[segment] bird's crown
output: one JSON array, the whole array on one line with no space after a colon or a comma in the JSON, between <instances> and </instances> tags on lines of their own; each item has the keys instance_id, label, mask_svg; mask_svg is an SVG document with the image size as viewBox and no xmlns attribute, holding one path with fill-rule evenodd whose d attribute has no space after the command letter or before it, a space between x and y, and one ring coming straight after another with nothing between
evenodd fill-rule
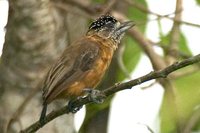
<instances>
[{"instance_id":1,"label":"bird's crown","mask_svg":"<svg viewBox=\"0 0 200 133\"><path fill-rule=\"evenodd\" d=\"M91 25L90 25L86 35L89 36L97 36L103 39L109 39L118 44L127 30L131 28L134 24L132 21L129 21L121 23L114 18L113 16L107 15L103 15L91 23Z\"/></svg>"},{"instance_id":2,"label":"bird's crown","mask_svg":"<svg viewBox=\"0 0 200 133\"><path fill-rule=\"evenodd\" d=\"M92 25L89 26L89 30L93 30L97 31L104 27L105 26L111 26L111 28L113 24L114 25L118 22L113 16L109 15L104 15L100 17L90 24Z\"/></svg>"}]
</instances>

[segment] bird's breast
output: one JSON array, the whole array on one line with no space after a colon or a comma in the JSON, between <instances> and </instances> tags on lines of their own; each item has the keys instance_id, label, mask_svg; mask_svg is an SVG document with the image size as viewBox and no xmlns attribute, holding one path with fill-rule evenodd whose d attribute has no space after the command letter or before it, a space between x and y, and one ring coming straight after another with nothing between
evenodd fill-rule
<instances>
[{"instance_id":1,"label":"bird's breast","mask_svg":"<svg viewBox=\"0 0 200 133\"><path fill-rule=\"evenodd\" d=\"M82 76L80 81L78 81L73 84L67 89L69 95L70 94L72 96L78 96L83 94L83 92L82 90L86 88L93 89L96 87L101 80L105 73L105 72L109 66L110 63L112 59L113 53L115 51L113 51L109 49L104 48L100 50L98 58L95 61L93 65L90 70L89 70Z\"/></svg>"},{"instance_id":2,"label":"bird's breast","mask_svg":"<svg viewBox=\"0 0 200 133\"><path fill-rule=\"evenodd\" d=\"M108 42L104 42L102 41L98 43L95 44L99 46L99 50L98 55L93 64L90 68L89 70L85 71L81 77L79 77L79 80L78 80L69 86L67 90L66 88L66 93L63 93L72 96L79 96L83 94L83 89L87 88L92 89L93 89L96 87L103 77L106 71L109 66L112 59L113 55L115 49L113 47L109 47L111 46ZM97 40L94 42L98 42Z\"/></svg>"},{"instance_id":3,"label":"bird's breast","mask_svg":"<svg viewBox=\"0 0 200 133\"><path fill-rule=\"evenodd\" d=\"M99 56L96 60L91 70L90 69L84 79L84 82L87 87L91 88L95 88L101 80L103 76L105 73L105 72L109 66L112 59L113 53L114 52L110 49L108 49L104 48L100 50Z\"/></svg>"}]
</instances>

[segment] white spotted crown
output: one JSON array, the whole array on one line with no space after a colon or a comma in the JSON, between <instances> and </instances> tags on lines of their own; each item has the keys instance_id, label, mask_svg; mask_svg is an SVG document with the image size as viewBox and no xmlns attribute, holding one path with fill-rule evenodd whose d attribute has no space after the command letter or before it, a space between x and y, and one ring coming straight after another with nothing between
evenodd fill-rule
<instances>
[{"instance_id":1,"label":"white spotted crown","mask_svg":"<svg viewBox=\"0 0 200 133\"><path fill-rule=\"evenodd\" d=\"M89 26L89 30L93 30L97 31L107 24L110 23L114 25L114 24L118 22L113 16L108 15L104 15L100 17L90 24L92 25Z\"/></svg>"}]
</instances>

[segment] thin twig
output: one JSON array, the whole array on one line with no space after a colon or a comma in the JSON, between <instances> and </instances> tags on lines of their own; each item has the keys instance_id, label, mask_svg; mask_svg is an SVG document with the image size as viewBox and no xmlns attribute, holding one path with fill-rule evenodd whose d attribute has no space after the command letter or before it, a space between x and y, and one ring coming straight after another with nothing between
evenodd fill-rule
<instances>
[{"instance_id":1,"label":"thin twig","mask_svg":"<svg viewBox=\"0 0 200 133\"><path fill-rule=\"evenodd\" d=\"M65 2L67 2L67 3L77 7L81 7L79 8L86 13L89 18L90 15L90 18L96 18L101 12L102 10L103 12L104 7L99 5L98 10L94 7L90 5L85 5L78 1L74 1L70 0ZM200 28L200 25L199 24L191 23L186 21L175 19L172 17L169 16L173 14L172 13L165 15L161 15L157 13L151 11L142 5L138 3L131 3L129 4L144 12L150 14L157 16L157 17L171 19L169 20L176 21L178 23L184 24L186 25ZM125 0L126 3L127 0ZM100 13L99 11L100 9Z\"/></svg>"},{"instance_id":2,"label":"thin twig","mask_svg":"<svg viewBox=\"0 0 200 133\"><path fill-rule=\"evenodd\" d=\"M179 62L177 62L169 66L162 70L150 72L150 73L143 76L127 82L118 84L110 87L102 92L106 97L107 97L114 94L115 93L126 89L130 89L135 86L150 80L155 79L161 78L165 78L171 73L177 70L187 66L191 65L195 63L200 62L200 54L197 55ZM54 111L47 115L46 119L44 120L44 124L46 124L56 118L62 115L69 113L69 108L68 106L64 106L64 107L56 111ZM31 125L27 128L21 131L21 133L30 133L35 132L43 126L38 121ZM84 105L92 102L90 97L85 97L80 99L74 100L73 107L80 107Z\"/></svg>"},{"instance_id":3,"label":"thin twig","mask_svg":"<svg viewBox=\"0 0 200 133\"><path fill-rule=\"evenodd\" d=\"M198 123L200 119L200 108L199 108L195 110L192 115L189 119L185 125L184 130L183 128L183 133L190 133L195 125L198 124Z\"/></svg>"},{"instance_id":4,"label":"thin twig","mask_svg":"<svg viewBox=\"0 0 200 133\"><path fill-rule=\"evenodd\" d=\"M170 47L164 44L162 44L159 42L157 43L150 40L149 39L150 44L154 45L154 46L162 48L164 51L167 51L169 48ZM186 59L192 56L189 54L187 54L179 50L177 51L178 57L184 58L182 59Z\"/></svg>"},{"instance_id":5,"label":"thin twig","mask_svg":"<svg viewBox=\"0 0 200 133\"><path fill-rule=\"evenodd\" d=\"M117 61L120 69L126 77L126 78L131 79L131 76L126 67L123 60L123 56L125 48L125 45L121 45L118 50L117 57Z\"/></svg>"},{"instance_id":6,"label":"thin twig","mask_svg":"<svg viewBox=\"0 0 200 133\"><path fill-rule=\"evenodd\" d=\"M140 88L143 89L143 90L151 87L157 83L156 79L155 81L148 85L143 87Z\"/></svg>"},{"instance_id":7,"label":"thin twig","mask_svg":"<svg viewBox=\"0 0 200 133\"><path fill-rule=\"evenodd\" d=\"M179 45L180 35L180 23L175 21L174 21L171 32L170 37L170 41L169 45L168 49L169 48L166 56L166 60L168 64L171 64L177 60L178 56L178 52L177 52L179 48L178 45ZM179 12L175 14L174 20L181 20L182 10L182 0L177 0L176 3L176 8L175 12Z\"/></svg>"},{"instance_id":8,"label":"thin twig","mask_svg":"<svg viewBox=\"0 0 200 133\"><path fill-rule=\"evenodd\" d=\"M134 2L130 0L125 0L125 2L126 2L132 6L133 6L141 11L145 13L151 14L157 16L159 18L165 18L169 19L178 23L185 24L186 25L200 28L200 25L198 24L193 23L185 21L178 19L174 19L173 17L169 17L172 15L172 13L165 15L161 15L157 13L151 11L144 6L136 2ZM173 14L180 13L179 12L179 11L174 13Z\"/></svg>"},{"instance_id":9,"label":"thin twig","mask_svg":"<svg viewBox=\"0 0 200 133\"><path fill-rule=\"evenodd\" d=\"M191 69L188 69L184 71L174 73L170 75L170 79L175 79L187 76L195 73L199 71L200 69L200 64L198 63L196 64L192 66L191 65ZM186 59L192 57L192 56L191 54L187 54L179 50L177 51L176 51L179 57L181 57L181 59ZM153 45L161 48L165 51L166 51L170 48L167 47L170 47L163 44L153 42L149 40L149 42Z\"/></svg>"},{"instance_id":10,"label":"thin twig","mask_svg":"<svg viewBox=\"0 0 200 133\"><path fill-rule=\"evenodd\" d=\"M68 5L64 3L64 4L60 2L51 2L52 6L53 6L62 10L68 13L71 13L75 15L82 16L86 18L92 19L90 18L96 18L94 17L89 14L87 14L89 13L84 10L86 12L83 13L77 12L73 10L72 11Z\"/></svg>"},{"instance_id":11,"label":"thin twig","mask_svg":"<svg viewBox=\"0 0 200 133\"><path fill-rule=\"evenodd\" d=\"M107 0L109 1L105 4L106 6L105 5L104 10L100 13L102 14L106 14L110 12L115 4L117 0Z\"/></svg>"},{"instance_id":12,"label":"thin twig","mask_svg":"<svg viewBox=\"0 0 200 133\"><path fill-rule=\"evenodd\" d=\"M149 127L151 126L146 125L148 124L138 123L139 124L145 126L150 133L154 133L154 131Z\"/></svg>"},{"instance_id":13,"label":"thin twig","mask_svg":"<svg viewBox=\"0 0 200 133\"><path fill-rule=\"evenodd\" d=\"M80 9L83 10L89 14L94 15L98 13L96 9L95 11L95 8L90 8L92 7L88 8L89 6L85 4L82 4L84 3L79 1L73 0L68 0L65 2L71 5L75 6Z\"/></svg>"},{"instance_id":14,"label":"thin twig","mask_svg":"<svg viewBox=\"0 0 200 133\"><path fill-rule=\"evenodd\" d=\"M153 47L150 43L147 38L144 37L144 36L137 27L136 25L135 27L129 30L128 33L132 39L133 38L136 41L139 47L144 51L151 61L152 64L154 69L157 70L158 70L162 69L166 67L166 65L164 61L161 56L157 54L153 48ZM123 14L116 11L113 11L112 14L114 16L120 21L124 21L129 19L124 15Z\"/></svg>"}]
</instances>

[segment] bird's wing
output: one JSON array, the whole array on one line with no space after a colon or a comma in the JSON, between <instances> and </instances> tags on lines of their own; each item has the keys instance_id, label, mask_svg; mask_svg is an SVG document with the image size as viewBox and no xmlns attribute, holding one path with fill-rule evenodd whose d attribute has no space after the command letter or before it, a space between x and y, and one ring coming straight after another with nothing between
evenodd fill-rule
<instances>
[{"instance_id":1,"label":"bird's wing","mask_svg":"<svg viewBox=\"0 0 200 133\"><path fill-rule=\"evenodd\" d=\"M61 56L60 60L52 67L47 75L46 81L45 81L43 89L43 97L45 102L49 103L65 89L70 85L79 79L83 74L89 70L94 63L99 53L99 47L97 46L92 42L87 42L87 43L83 41L83 42L73 47L73 46L66 49L63 56Z\"/></svg>"}]
</instances>

